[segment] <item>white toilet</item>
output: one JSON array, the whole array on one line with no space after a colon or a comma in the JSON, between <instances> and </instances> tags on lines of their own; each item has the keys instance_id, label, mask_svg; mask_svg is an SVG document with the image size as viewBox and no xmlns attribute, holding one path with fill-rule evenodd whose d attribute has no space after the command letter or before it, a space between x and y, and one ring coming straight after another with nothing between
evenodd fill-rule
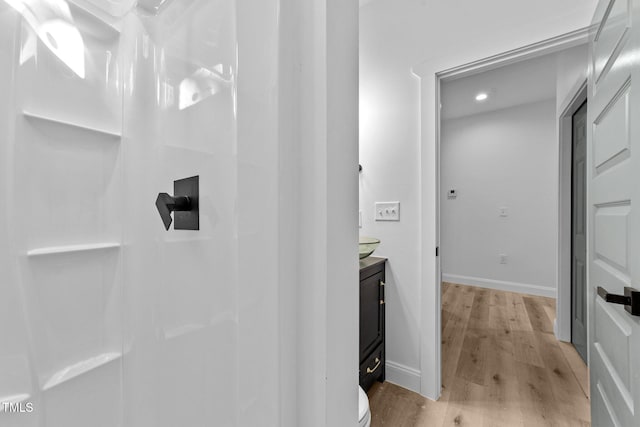
<instances>
[{"instance_id":1,"label":"white toilet","mask_svg":"<svg viewBox=\"0 0 640 427\"><path fill-rule=\"evenodd\" d=\"M371 417L369 403L367 395L361 387L358 387L359 391L359 427L370 427Z\"/></svg>"}]
</instances>

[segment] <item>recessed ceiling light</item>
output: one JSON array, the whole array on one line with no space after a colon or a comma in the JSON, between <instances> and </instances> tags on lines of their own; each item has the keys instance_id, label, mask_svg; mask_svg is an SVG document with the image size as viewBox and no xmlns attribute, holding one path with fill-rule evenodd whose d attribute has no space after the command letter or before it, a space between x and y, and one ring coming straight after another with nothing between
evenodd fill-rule
<instances>
[{"instance_id":1,"label":"recessed ceiling light","mask_svg":"<svg viewBox=\"0 0 640 427\"><path fill-rule=\"evenodd\" d=\"M488 98L488 94L483 92L478 94L477 94L475 98L477 102L478 101L484 101Z\"/></svg>"}]
</instances>

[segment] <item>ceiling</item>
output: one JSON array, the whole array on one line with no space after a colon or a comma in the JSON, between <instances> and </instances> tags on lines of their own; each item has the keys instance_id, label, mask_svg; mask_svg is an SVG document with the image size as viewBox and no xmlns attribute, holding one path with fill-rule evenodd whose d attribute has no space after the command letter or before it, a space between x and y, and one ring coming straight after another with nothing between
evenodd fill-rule
<instances>
[{"instance_id":1,"label":"ceiling","mask_svg":"<svg viewBox=\"0 0 640 427\"><path fill-rule=\"evenodd\" d=\"M492 70L451 81L443 82L441 88L441 116L443 120L457 118L555 98L557 74L557 54L554 53L512 64ZM475 100L476 95L482 92L487 93L489 98L480 103Z\"/></svg>"}]
</instances>

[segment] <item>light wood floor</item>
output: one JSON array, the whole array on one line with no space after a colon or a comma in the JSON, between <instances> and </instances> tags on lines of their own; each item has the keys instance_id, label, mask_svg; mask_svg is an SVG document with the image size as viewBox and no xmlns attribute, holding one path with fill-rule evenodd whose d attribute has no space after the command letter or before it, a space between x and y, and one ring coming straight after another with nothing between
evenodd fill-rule
<instances>
[{"instance_id":1,"label":"light wood floor","mask_svg":"<svg viewBox=\"0 0 640 427\"><path fill-rule=\"evenodd\" d=\"M500 426L590 426L587 368L571 345L557 341L553 334L553 320L555 316L555 303L553 299L447 283L443 285L442 308L442 395L439 401L434 402L390 383L376 383L369 392L373 427L384 426L470 426L477 427Z\"/></svg>"}]
</instances>

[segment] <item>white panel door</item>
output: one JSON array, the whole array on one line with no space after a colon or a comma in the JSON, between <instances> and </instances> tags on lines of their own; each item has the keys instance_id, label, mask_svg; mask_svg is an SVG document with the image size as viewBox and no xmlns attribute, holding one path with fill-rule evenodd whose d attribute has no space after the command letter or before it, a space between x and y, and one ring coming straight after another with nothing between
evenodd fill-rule
<instances>
[{"instance_id":1,"label":"white panel door","mask_svg":"<svg viewBox=\"0 0 640 427\"><path fill-rule=\"evenodd\" d=\"M591 57L589 84L588 192L589 244L589 359L593 426L640 426L640 317L633 316L621 305L605 301L604 294L598 296L598 286L612 294L624 294L624 287L640 288L640 212L635 206L640 200L640 123L638 119L640 112L640 28L637 23L640 16L640 0L601 0L595 14L590 41Z\"/></svg>"},{"instance_id":2,"label":"white panel door","mask_svg":"<svg viewBox=\"0 0 640 427\"><path fill-rule=\"evenodd\" d=\"M572 328L571 341L586 364L587 358L587 326L586 269L587 265L586 258L587 249L586 230L586 160L587 104L585 103L573 114L572 155L572 231L571 268L571 290L572 302L571 307L572 319L571 324Z\"/></svg>"}]
</instances>

